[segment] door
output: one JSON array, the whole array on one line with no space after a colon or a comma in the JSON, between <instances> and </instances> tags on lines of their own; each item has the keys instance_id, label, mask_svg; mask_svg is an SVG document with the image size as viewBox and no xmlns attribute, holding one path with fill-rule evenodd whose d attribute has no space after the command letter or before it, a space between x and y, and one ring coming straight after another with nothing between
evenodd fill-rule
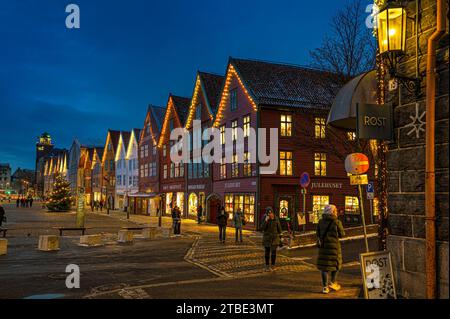
<instances>
[{"instance_id":1,"label":"door","mask_svg":"<svg viewBox=\"0 0 450 319\"><path fill-rule=\"evenodd\" d=\"M217 207L218 203L219 205L219 200L217 199L210 199L209 202L209 222L212 223L216 223L217 219L217 212L218 214Z\"/></svg>"}]
</instances>

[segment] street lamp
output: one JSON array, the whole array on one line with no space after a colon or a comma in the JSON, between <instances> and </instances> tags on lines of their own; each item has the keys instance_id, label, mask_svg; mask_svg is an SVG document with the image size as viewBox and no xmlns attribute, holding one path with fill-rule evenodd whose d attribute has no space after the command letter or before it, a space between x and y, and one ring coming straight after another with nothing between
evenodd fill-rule
<instances>
[{"instance_id":1,"label":"street lamp","mask_svg":"<svg viewBox=\"0 0 450 319\"><path fill-rule=\"evenodd\" d=\"M405 86L408 91L417 95L419 94L420 85L421 79L417 77L408 77L399 74L397 70L397 62L399 58L405 55L406 51L406 25L408 17L404 6L388 1L386 5L382 7L376 15L378 46L380 56L386 64L391 77L397 80Z\"/></svg>"}]
</instances>

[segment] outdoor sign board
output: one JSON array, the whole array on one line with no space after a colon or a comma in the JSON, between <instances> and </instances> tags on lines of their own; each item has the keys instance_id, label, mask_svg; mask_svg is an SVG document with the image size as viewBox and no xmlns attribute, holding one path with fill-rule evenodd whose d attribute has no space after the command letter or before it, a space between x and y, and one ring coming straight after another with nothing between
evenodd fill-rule
<instances>
[{"instance_id":1,"label":"outdoor sign board","mask_svg":"<svg viewBox=\"0 0 450 319\"><path fill-rule=\"evenodd\" d=\"M306 225L306 212L305 214L302 212L297 212L298 224L299 225Z\"/></svg>"},{"instance_id":2,"label":"outdoor sign board","mask_svg":"<svg viewBox=\"0 0 450 319\"><path fill-rule=\"evenodd\" d=\"M356 113L356 133L358 138L363 139L389 140L393 140L393 108L391 104L375 105L377 104L357 104Z\"/></svg>"},{"instance_id":3,"label":"outdoor sign board","mask_svg":"<svg viewBox=\"0 0 450 319\"><path fill-rule=\"evenodd\" d=\"M391 256L389 251L379 251L377 252L372 252L360 254L360 259L363 281L364 294L366 299L397 299Z\"/></svg>"},{"instance_id":4,"label":"outdoor sign board","mask_svg":"<svg viewBox=\"0 0 450 319\"><path fill-rule=\"evenodd\" d=\"M368 171L369 167L369 160L367 156L365 154L361 153L352 153L347 156L345 160L345 168L347 173L352 174L363 174Z\"/></svg>"},{"instance_id":5,"label":"outdoor sign board","mask_svg":"<svg viewBox=\"0 0 450 319\"><path fill-rule=\"evenodd\" d=\"M310 177L308 173L307 172L303 172L301 175L300 179L300 183L301 187L305 188L309 186L310 182Z\"/></svg>"},{"instance_id":6,"label":"outdoor sign board","mask_svg":"<svg viewBox=\"0 0 450 319\"><path fill-rule=\"evenodd\" d=\"M371 181L367 184L366 188L367 198L369 200L373 200L374 198L374 185L373 181Z\"/></svg>"},{"instance_id":7,"label":"outdoor sign board","mask_svg":"<svg viewBox=\"0 0 450 319\"><path fill-rule=\"evenodd\" d=\"M350 175L350 185L364 185L368 184L368 175L366 174L362 174L360 175Z\"/></svg>"},{"instance_id":8,"label":"outdoor sign board","mask_svg":"<svg viewBox=\"0 0 450 319\"><path fill-rule=\"evenodd\" d=\"M77 197L77 206L76 223L77 227L84 227L84 223L85 215L84 211L85 203L85 193L84 188L80 187L79 186Z\"/></svg>"}]
</instances>

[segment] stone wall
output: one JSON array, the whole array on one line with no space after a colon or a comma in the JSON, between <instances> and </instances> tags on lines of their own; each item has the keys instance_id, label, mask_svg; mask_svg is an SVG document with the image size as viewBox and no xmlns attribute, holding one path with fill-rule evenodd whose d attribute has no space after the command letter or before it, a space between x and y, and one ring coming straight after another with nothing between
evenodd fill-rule
<instances>
[{"instance_id":1,"label":"stone wall","mask_svg":"<svg viewBox=\"0 0 450 319\"><path fill-rule=\"evenodd\" d=\"M408 298L425 298L425 292L425 196L424 192L425 180L425 132L419 129L425 129L425 124L420 126L420 119L413 120L416 116L420 117L425 111L425 80L427 45L428 38L434 32L436 23L436 0L421 0L421 16L419 32L419 74L423 76L421 87L421 96L416 97L401 86L397 89L388 93L387 98L392 100L394 107L395 140L390 144L387 158L388 172L388 194L389 234L387 244L393 258L397 289L400 296ZM438 293L439 298L449 298L448 277L448 230L449 160L448 127L449 123L448 68L448 19L447 22L447 32L441 39L437 55L437 68L436 123L435 139L436 143L436 214ZM398 72L403 75L416 76L416 63L414 23L411 19L407 21L407 54L399 63ZM415 16L415 1L410 1L407 8L408 16ZM425 123L426 113L421 120Z\"/></svg>"}]
</instances>

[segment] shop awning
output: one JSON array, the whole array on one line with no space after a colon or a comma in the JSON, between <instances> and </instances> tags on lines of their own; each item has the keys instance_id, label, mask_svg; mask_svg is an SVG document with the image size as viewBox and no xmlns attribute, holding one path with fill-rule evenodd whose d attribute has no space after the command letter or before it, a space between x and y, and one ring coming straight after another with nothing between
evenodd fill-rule
<instances>
[{"instance_id":1,"label":"shop awning","mask_svg":"<svg viewBox=\"0 0 450 319\"><path fill-rule=\"evenodd\" d=\"M159 196L158 194L154 193L132 193L134 194L129 194L128 197L132 197L147 198L151 198Z\"/></svg>"},{"instance_id":2,"label":"shop awning","mask_svg":"<svg viewBox=\"0 0 450 319\"><path fill-rule=\"evenodd\" d=\"M328 116L327 123L334 127L349 130L356 130L356 106L359 104L376 104L377 85L376 70L372 70L362 74L354 78L345 85L338 93L335 98L329 113Z\"/></svg>"}]
</instances>

